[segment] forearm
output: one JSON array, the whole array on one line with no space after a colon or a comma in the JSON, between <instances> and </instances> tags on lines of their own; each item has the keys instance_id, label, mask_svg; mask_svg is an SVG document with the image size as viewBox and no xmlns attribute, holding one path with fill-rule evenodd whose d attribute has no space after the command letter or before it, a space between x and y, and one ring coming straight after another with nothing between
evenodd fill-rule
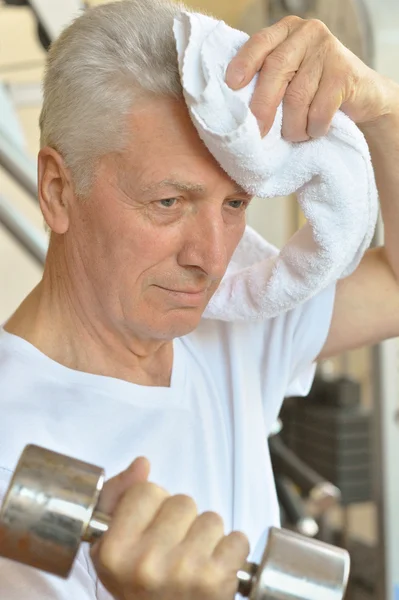
<instances>
[{"instance_id":1,"label":"forearm","mask_svg":"<svg viewBox=\"0 0 399 600\"><path fill-rule=\"evenodd\" d=\"M380 200L381 212L384 225L384 246L387 259L399 283L399 85L388 83L389 91L389 108L386 115L372 123L360 125L368 143L372 158Z\"/></svg>"}]
</instances>

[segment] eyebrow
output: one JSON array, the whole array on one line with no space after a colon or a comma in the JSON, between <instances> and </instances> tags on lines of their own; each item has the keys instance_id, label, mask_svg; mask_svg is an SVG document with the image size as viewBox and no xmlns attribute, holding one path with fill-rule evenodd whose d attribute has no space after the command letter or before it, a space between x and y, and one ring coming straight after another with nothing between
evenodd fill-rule
<instances>
[{"instance_id":1,"label":"eyebrow","mask_svg":"<svg viewBox=\"0 0 399 600\"><path fill-rule=\"evenodd\" d=\"M195 184L179 180L171 179L165 179L161 181L147 186L141 187L141 192L151 192L163 187L173 187L181 191L197 193L206 193L206 186L199 184ZM235 189L232 192L232 194L249 195L246 191L239 186L236 185Z\"/></svg>"}]
</instances>

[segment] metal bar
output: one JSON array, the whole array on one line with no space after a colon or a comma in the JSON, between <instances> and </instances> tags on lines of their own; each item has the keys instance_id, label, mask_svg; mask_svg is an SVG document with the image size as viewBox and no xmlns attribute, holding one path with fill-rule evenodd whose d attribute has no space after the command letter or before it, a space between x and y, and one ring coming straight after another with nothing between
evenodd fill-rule
<instances>
[{"instance_id":1,"label":"metal bar","mask_svg":"<svg viewBox=\"0 0 399 600\"><path fill-rule=\"evenodd\" d=\"M46 236L39 231L22 215L18 211L13 205L0 195L0 221L4 226L39 263L43 267L47 253L48 243Z\"/></svg>"},{"instance_id":2,"label":"metal bar","mask_svg":"<svg viewBox=\"0 0 399 600\"><path fill-rule=\"evenodd\" d=\"M398 513L399 499L399 479L398 475L399 435L399 339L390 339L378 345L373 348L374 425L374 495L378 510L379 550L378 554L380 578L378 582L377 597L386 600L398 600L399 594L399 517ZM383 226L380 219L376 233L376 243L383 243Z\"/></svg>"},{"instance_id":3,"label":"metal bar","mask_svg":"<svg viewBox=\"0 0 399 600\"><path fill-rule=\"evenodd\" d=\"M389 600L397 600L399 592L399 519L397 509L399 505L399 482L397 464L399 453L399 422L398 418L399 404L399 375L398 371L399 355L399 349L398 340L394 339L385 342L374 349L375 394L375 414L376 450L375 481L374 486L379 518L380 544L380 568L379 572L383 575L377 597Z\"/></svg>"},{"instance_id":4,"label":"metal bar","mask_svg":"<svg viewBox=\"0 0 399 600\"><path fill-rule=\"evenodd\" d=\"M26 152L13 143L6 135L0 131L0 164L11 176L18 183L27 191L29 195L37 201L37 176L35 163L26 153Z\"/></svg>"}]
</instances>

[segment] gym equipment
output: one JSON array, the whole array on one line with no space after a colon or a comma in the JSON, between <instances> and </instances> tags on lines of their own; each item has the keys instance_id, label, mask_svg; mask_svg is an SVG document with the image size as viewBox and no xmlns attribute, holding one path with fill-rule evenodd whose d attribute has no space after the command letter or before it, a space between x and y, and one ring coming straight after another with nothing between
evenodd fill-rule
<instances>
[{"instance_id":1,"label":"gym equipment","mask_svg":"<svg viewBox=\"0 0 399 600\"><path fill-rule=\"evenodd\" d=\"M95 510L104 481L104 470L99 467L35 445L27 445L21 455L0 510L0 555L66 578L70 572L81 541L92 543L107 531L110 521L109 517ZM288 531L272 528L265 552L259 565L247 562L237 574L238 584L238 593L253 600L342 600L347 586L350 562L347 551L299 535Z\"/></svg>"},{"instance_id":2,"label":"gym equipment","mask_svg":"<svg viewBox=\"0 0 399 600\"><path fill-rule=\"evenodd\" d=\"M276 489L279 503L285 517L294 527L297 532L308 537L315 537L319 532L319 527L315 519L308 514L303 500L300 494L292 482L286 477L277 475L275 478Z\"/></svg>"},{"instance_id":3,"label":"gym equipment","mask_svg":"<svg viewBox=\"0 0 399 600\"><path fill-rule=\"evenodd\" d=\"M320 369L305 403L302 398L290 398L286 400L281 413L285 424L280 433L288 447L314 468L339 486L342 493L342 515L343 525L339 532L330 529L326 523L320 523L324 540L347 548L351 556L351 571L346 600L391 600L388 588L382 588L381 555L386 550L380 545L368 545L361 541L352 538L349 533L347 508L354 502L368 501L372 496L372 451L373 447L372 424L372 413L361 405L361 391L359 382L347 374L338 376L331 370ZM399 574L393 568L391 574L395 579ZM390 537L397 540L394 530Z\"/></svg>"},{"instance_id":4,"label":"gym equipment","mask_svg":"<svg viewBox=\"0 0 399 600\"><path fill-rule=\"evenodd\" d=\"M360 383L347 376L335 377L329 381L317 375L305 404L301 398L290 398L285 402L281 413L285 425L281 434L288 447L286 451L295 453L296 460L302 460L310 467L337 486L341 492L341 504L347 506L356 502L366 502L372 500L372 454L371 413L360 404Z\"/></svg>"},{"instance_id":5,"label":"gym equipment","mask_svg":"<svg viewBox=\"0 0 399 600\"><path fill-rule=\"evenodd\" d=\"M274 436L269 439L269 445L272 463L274 472L289 477L301 490L304 494L308 496L315 510L319 514L338 504L341 498L341 494L339 489L314 470L285 445L280 436Z\"/></svg>"},{"instance_id":6,"label":"gym equipment","mask_svg":"<svg viewBox=\"0 0 399 600\"><path fill-rule=\"evenodd\" d=\"M279 418L274 425L269 436L269 447L275 479L276 490L279 503L281 520L288 528L308 537L316 537L321 531L315 518L321 518L325 512L339 503L341 498L341 494L339 489L317 473L295 455L283 442L281 434L283 427L283 422Z\"/></svg>"}]
</instances>

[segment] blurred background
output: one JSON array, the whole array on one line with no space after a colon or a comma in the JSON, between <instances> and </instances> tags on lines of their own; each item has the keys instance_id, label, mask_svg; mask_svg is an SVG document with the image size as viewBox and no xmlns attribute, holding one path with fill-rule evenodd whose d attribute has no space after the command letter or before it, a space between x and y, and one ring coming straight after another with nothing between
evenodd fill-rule
<instances>
[{"instance_id":1,"label":"blurred background","mask_svg":"<svg viewBox=\"0 0 399 600\"><path fill-rule=\"evenodd\" d=\"M317 377L308 399L287 398L281 416L281 422L270 442L284 525L310 535L348 547L352 555L353 565L348 600L399 600L399 471L394 459L399 456L399 340L392 340L377 347L351 352L319 365ZM99 0L84 3L76 0L0 0L0 324L5 321L40 278L47 240L35 194L35 160L39 147L38 119L41 103L41 84L47 47L66 23L85 6L104 3ZM197 0L186 4L205 11L250 34L290 14L321 19L341 41L373 68L399 82L399 0ZM248 222L270 241L280 248L303 222L294 197L254 201L249 210ZM328 494L327 481L333 485ZM341 496L334 495L338 487Z\"/></svg>"}]
</instances>

